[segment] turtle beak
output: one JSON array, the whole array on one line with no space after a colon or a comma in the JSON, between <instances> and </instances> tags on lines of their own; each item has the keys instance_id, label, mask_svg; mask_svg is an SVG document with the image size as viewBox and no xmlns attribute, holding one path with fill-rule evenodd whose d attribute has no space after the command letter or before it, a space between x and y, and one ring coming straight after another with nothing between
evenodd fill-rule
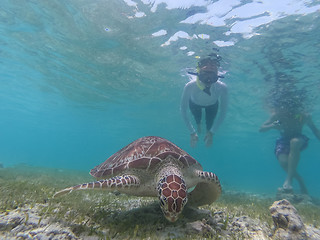
<instances>
[{"instance_id":1,"label":"turtle beak","mask_svg":"<svg viewBox=\"0 0 320 240\"><path fill-rule=\"evenodd\" d=\"M167 201L163 201L165 200L160 201L161 205L160 206L166 219L171 222L173 222L177 221L187 201L187 198L183 199L183 201L180 197L180 199L176 199L176 201L171 197L165 199L169 200Z\"/></svg>"},{"instance_id":2,"label":"turtle beak","mask_svg":"<svg viewBox=\"0 0 320 240\"><path fill-rule=\"evenodd\" d=\"M169 213L165 214L166 219L171 222L176 222L178 220L179 214L174 214L167 212Z\"/></svg>"}]
</instances>

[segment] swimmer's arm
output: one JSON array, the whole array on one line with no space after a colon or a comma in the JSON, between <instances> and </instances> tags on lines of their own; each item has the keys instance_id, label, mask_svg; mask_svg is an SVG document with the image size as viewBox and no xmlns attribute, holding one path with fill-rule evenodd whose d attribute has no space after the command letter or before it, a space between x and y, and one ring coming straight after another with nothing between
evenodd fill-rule
<instances>
[{"instance_id":1,"label":"swimmer's arm","mask_svg":"<svg viewBox=\"0 0 320 240\"><path fill-rule=\"evenodd\" d=\"M218 130L220 126L223 122L226 116L228 107L228 89L226 85L224 83L221 87L221 93L219 107L219 113L217 118L214 122L213 126L211 127L210 131L213 135Z\"/></svg>"},{"instance_id":2,"label":"swimmer's arm","mask_svg":"<svg viewBox=\"0 0 320 240\"><path fill-rule=\"evenodd\" d=\"M277 129L278 125L277 127L277 116L276 114L272 114L270 118L265 122L262 125L259 130L259 132L265 132L271 129ZM279 122L278 123L279 125Z\"/></svg>"},{"instance_id":3,"label":"swimmer's arm","mask_svg":"<svg viewBox=\"0 0 320 240\"><path fill-rule=\"evenodd\" d=\"M311 115L307 115L306 118L306 123L311 130L318 139L319 141L320 139L320 131L315 125L311 117Z\"/></svg>"},{"instance_id":4,"label":"swimmer's arm","mask_svg":"<svg viewBox=\"0 0 320 240\"><path fill-rule=\"evenodd\" d=\"M189 102L191 95L191 88L190 84L187 84L184 88L181 101L180 110L182 117L190 133L191 134L192 134L196 133L195 129L192 124L188 116L187 111L189 103Z\"/></svg>"}]
</instances>

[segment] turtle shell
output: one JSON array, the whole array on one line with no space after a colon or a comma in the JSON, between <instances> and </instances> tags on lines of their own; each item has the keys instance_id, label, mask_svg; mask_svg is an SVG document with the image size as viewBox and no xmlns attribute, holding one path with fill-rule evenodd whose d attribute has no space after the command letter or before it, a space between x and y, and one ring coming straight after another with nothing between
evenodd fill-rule
<instances>
[{"instance_id":1,"label":"turtle shell","mask_svg":"<svg viewBox=\"0 0 320 240\"><path fill-rule=\"evenodd\" d=\"M140 138L128 145L123 148L111 156L104 162L92 169L90 172L91 175L96 178L111 177L120 174L124 171L128 169L144 169L147 171L151 171L155 169L159 163L165 159L170 155L174 158L181 162L183 167L189 167L193 165L197 165L201 168L200 164L192 157L186 152L171 142L163 138L158 137L154 136L149 136Z\"/></svg>"}]
</instances>

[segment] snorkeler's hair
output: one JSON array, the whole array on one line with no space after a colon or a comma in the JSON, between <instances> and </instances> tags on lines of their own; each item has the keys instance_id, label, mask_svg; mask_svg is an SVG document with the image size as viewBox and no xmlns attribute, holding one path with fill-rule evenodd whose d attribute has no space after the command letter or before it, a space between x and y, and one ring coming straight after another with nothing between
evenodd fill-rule
<instances>
[{"instance_id":1,"label":"snorkeler's hair","mask_svg":"<svg viewBox=\"0 0 320 240\"><path fill-rule=\"evenodd\" d=\"M280 111L283 109L291 113L300 112L305 112L307 108L306 104L308 95L304 89L298 89L294 86L290 86L290 89L287 84L286 86L284 83L285 88L278 85L272 88L267 96L267 104L271 109Z\"/></svg>"},{"instance_id":2,"label":"snorkeler's hair","mask_svg":"<svg viewBox=\"0 0 320 240\"><path fill-rule=\"evenodd\" d=\"M210 54L202 58L200 58L200 61L198 63L198 67L201 68L205 66L214 66L218 68L220 66L220 62L221 58L220 56L214 53Z\"/></svg>"}]
</instances>

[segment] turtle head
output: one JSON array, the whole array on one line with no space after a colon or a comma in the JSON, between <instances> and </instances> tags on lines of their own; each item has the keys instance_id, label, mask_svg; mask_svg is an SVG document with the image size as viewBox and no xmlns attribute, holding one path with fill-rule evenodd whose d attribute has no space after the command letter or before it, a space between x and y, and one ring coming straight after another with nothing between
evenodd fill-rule
<instances>
[{"instance_id":1,"label":"turtle head","mask_svg":"<svg viewBox=\"0 0 320 240\"><path fill-rule=\"evenodd\" d=\"M160 206L167 220L171 222L175 222L178 218L184 207L187 202L187 188L185 183L181 176L175 174L171 174L163 177L159 180L157 189L159 194Z\"/></svg>"}]
</instances>

